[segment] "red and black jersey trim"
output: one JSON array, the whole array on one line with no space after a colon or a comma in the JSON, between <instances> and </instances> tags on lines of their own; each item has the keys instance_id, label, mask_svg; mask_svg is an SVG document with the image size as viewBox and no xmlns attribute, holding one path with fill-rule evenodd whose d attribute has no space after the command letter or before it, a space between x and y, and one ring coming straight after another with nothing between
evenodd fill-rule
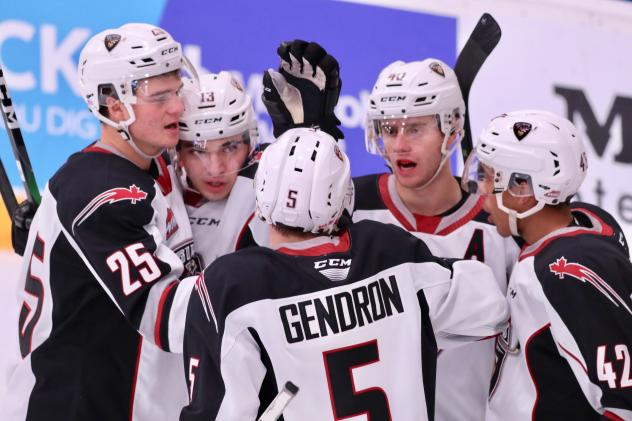
<instances>
[{"instance_id":1,"label":"red and black jersey trim","mask_svg":"<svg viewBox=\"0 0 632 421\"><path fill-rule=\"evenodd\" d=\"M521 261L527 258L538 254L552 242L558 239L568 237L573 237L584 234L589 234L610 237L614 234L613 228L609 225L595 213L587 209L579 208L574 208L573 211L577 212L581 212L589 216L599 223L600 227L591 227L589 228L581 226L573 227L567 230L560 230L559 234L555 234L545 238L538 244L530 246L525 245L519 257Z\"/></svg>"},{"instance_id":2,"label":"red and black jersey trim","mask_svg":"<svg viewBox=\"0 0 632 421\"><path fill-rule=\"evenodd\" d=\"M155 338L155 342L158 347L165 351L170 352L169 337L169 316L173 303L179 282L177 281L173 281L166 287L161 296L158 307L155 328L154 334Z\"/></svg>"},{"instance_id":3,"label":"red and black jersey trim","mask_svg":"<svg viewBox=\"0 0 632 421\"><path fill-rule=\"evenodd\" d=\"M287 255L296 256L318 256L335 253L346 253L350 248L351 242L349 232L346 231L340 235L338 245L330 242L312 247L303 249L294 249L283 247L276 250L279 252Z\"/></svg>"}]
</instances>

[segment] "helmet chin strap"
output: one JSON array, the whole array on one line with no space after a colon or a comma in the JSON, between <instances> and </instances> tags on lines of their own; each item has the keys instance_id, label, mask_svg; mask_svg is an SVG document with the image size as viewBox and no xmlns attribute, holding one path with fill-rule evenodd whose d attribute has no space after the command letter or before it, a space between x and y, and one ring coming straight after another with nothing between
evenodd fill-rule
<instances>
[{"instance_id":1,"label":"helmet chin strap","mask_svg":"<svg viewBox=\"0 0 632 421\"><path fill-rule=\"evenodd\" d=\"M510 231L513 236L520 236L518 231L517 220L525 218L534 214L544 208L546 202L538 201L536 205L529 209L521 213L519 213L515 210L509 208L503 205L502 193L495 193L498 208L504 212L508 215L508 219Z\"/></svg>"},{"instance_id":2,"label":"helmet chin strap","mask_svg":"<svg viewBox=\"0 0 632 421\"><path fill-rule=\"evenodd\" d=\"M128 125L122 123L117 126L118 132L123 139L128 143L135 152L143 158L150 160L154 159L158 157L162 154L164 150L162 150L155 155L151 155L144 152L138 147L136 143L133 139L130 132L129 133Z\"/></svg>"}]
</instances>

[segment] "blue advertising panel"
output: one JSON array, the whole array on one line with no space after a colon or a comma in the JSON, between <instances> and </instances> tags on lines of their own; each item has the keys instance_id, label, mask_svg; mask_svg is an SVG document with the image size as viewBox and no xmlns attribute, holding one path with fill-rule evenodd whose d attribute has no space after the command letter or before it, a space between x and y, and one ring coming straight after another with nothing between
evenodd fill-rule
<instances>
[{"instance_id":1,"label":"blue advertising panel","mask_svg":"<svg viewBox=\"0 0 632 421\"><path fill-rule=\"evenodd\" d=\"M194 63L209 71L232 70L253 97L263 137L270 140L271 126L260 99L262 73L267 68L278 66L276 49L280 41L298 38L319 42L340 61L343 89L336 113L342 121L354 176L384 170L382 159L365 153L363 130L366 98L380 70L389 63L399 59L407 61L433 56L453 65L456 55L456 19L329 0L306 0L296 1L272 0L264 2L237 0L226 2L211 2L200 0L159 0L92 2L69 0L61 7L53 2L14 2L4 5L0 29L0 56L39 185L43 185L71 154L99 137L98 122L89 113L77 90L76 65L82 45L96 32L130 22L146 22L163 26L184 46L184 50ZM0 155L15 186L20 185L5 131L0 129Z\"/></svg>"}]
</instances>

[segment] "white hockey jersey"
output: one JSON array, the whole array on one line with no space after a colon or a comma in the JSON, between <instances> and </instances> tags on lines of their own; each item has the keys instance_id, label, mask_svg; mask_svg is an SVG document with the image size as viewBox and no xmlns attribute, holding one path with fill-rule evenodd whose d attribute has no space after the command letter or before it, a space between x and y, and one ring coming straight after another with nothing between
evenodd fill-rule
<instances>
[{"instance_id":1,"label":"white hockey jersey","mask_svg":"<svg viewBox=\"0 0 632 421\"><path fill-rule=\"evenodd\" d=\"M396 192L394 175L378 174L355 178L356 197L353 221L359 221L367 219L396 225L405 229L423 240L435 256L464 259L476 259L490 265L502 292L506 291L508 275L518 256L519 246L512 238L506 239L498 234L495 226L488 222L488 214L482 210L482 198L464 193L463 199L454 208L439 216L424 216L412 214L405 206ZM484 419L491 375L493 370L495 338L491 337L457 349L439 351L437 362L436 405L435 417L436 421L479 421ZM399 249L399 244L392 247Z\"/></svg>"},{"instance_id":2,"label":"white hockey jersey","mask_svg":"<svg viewBox=\"0 0 632 421\"><path fill-rule=\"evenodd\" d=\"M432 419L437 346L446 349L498 333L500 327L506 325L507 305L489 268L479 262L446 260L433 257L424 243L402 230L385 224L363 221L352 225L338 237L321 236L304 242L282 245L276 250L263 247L248 248L219 258L206 269L191 298L187 315L184 350L192 402L181 414L181 421L228 421L257 419L286 381L291 380L301 389L283 413L284 421L316 421L346 419L385 421L408 421Z\"/></svg>"},{"instance_id":3,"label":"white hockey jersey","mask_svg":"<svg viewBox=\"0 0 632 421\"><path fill-rule=\"evenodd\" d=\"M511 277L508 292L511 314L511 327L503 334L497 350L497 360L487 416L487 421L566 420L632 420L632 378L630 374L632 343L632 267L624 236L614 219L598 207L576 202L572 206L576 224L553 232L523 250Z\"/></svg>"},{"instance_id":4,"label":"white hockey jersey","mask_svg":"<svg viewBox=\"0 0 632 421\"><path fill-rule=\"evenodd\" d=\"M238 176L228 197L220 201L208 201L195 191L185 190L184 197L197 253L202 257L203 268L220 256L247 247L268 244L268 225L255 217L255 195L253 179L258 165L254 164L242 170Z\"/></svg>"},{"instance_id":5,"label":"white hockey jersey","mask_svg":"<svg viewBox=\"0 0 632 421\"><path fill-rule=\"evenodd\" d=\"M175 184L164 160L156 159L148 171L142 170L104 145L95 144L69 158L67 162L50 180L43 194L43 199L31 226L22 269L23 288L19 297L22 307L19 317L19 343L22 360L12 375L10 393L3 401L0 420L173 420L187 399L180 356L166 354L154 345L166 350L181 350L186 306L195 278L180 282L184 267L191 269L192 237L180 193L171 189ZM144 341L137 331L141 332L152 341Z\"/></svg>"}]
</instances>

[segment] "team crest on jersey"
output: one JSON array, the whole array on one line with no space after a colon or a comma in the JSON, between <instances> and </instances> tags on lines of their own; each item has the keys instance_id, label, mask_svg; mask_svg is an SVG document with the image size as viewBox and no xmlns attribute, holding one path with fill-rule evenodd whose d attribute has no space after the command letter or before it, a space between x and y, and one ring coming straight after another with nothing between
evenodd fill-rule
<instances>
[{"instance_id":1,"label":"team crest on jersey","mask_svg":"<svg viewBox=\"0 0 632 421\"><path fill-rule=\"evenodd\" d=\"M112 51L118 44L119 43L121 39L121 35L117 34L109 34L105 36L104 41L105 48L106 48L108 52Z\"/></svg>"},{"instance_id":2,"label":"team crest on jersey","mask_svg":"<svg viewBox=\"0 0 632 421\"><path fill-rule=\"evenodd\" d=\"M632 316L632 311L625 302L610 285L592 270L578 263L569 263L567 259L562 256L553 263L549 264L550 271L561 279L565 279L565 276L568 275L584 283L588 283L598 290L602 294L612 302L618 308L620 303Z\"/></svg>"},{"instance_id":3,"label":"team crest on jersey","mask_svg":"<svg viewBox=\"0 0 632 421\"><path fill-rule=\"evenodd\" d=\"M445 77L445 72L442 66L437 62L433 62L429 64L430 69L437 74L443 77Z\"/></svg>"},{"instance_id":4,"label":"team crest on jersey","mask_svg":"<svg viewBox=\"0 0 632 421\"><path fill-rule=\"evenodd\" d=\"M532 129L532 125L530 123L524 122L516 122L513 127L513 131L517 139L520 141L530 133Z\"/></svg>"},{"instance_id":5,"label":"team crest on jersey","mask_svg":"<svg viewBox=\"0 0 632 421\"><path fill-rule=\"evenodd\" d=\"M106 204L111 204L127 200L134 204L147 198L148 194L135 185L133 184L129 188L119 187L110 189L96 196L76 217L73 221L72 228L74 234L74 228L78 226L96 211L97 209Z\"/></svg>"},{"instance_id":6,"label":"team crest on jersey","mask_svg":"<svg viewBox=\"0 0 632 421\"><path fill-rule=\"evenodd\" d=\"M167 209L166 226L166 239L169 240L177 231L179 227L177 221L173 212L170 207Z\"/></svg>"}]
</instances>

